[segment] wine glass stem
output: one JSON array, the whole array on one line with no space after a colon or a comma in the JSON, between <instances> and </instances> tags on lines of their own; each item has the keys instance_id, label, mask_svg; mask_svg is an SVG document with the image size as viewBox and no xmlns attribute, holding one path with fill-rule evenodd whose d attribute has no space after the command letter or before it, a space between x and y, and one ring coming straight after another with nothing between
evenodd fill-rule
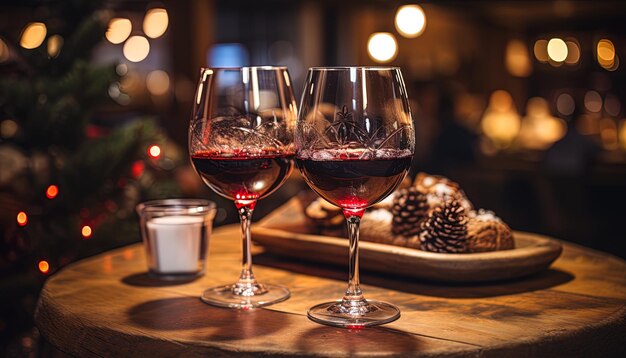
<instances>
[{"instance_id":1,"label":"wine glass stem","mask_svg":"<svg viewBox=\"0 0 626 358\"><path fill-rule=\"evenodd\" d=\"M359 215L352 215L347 217L346 215L349 238L349 275L348 288L343 299L344 303L351 302L360 301L364 300L360 286L358 248L360 223L361 219Z\"/></svg>"},{"instance_id":2,"label":"wine glass stem","mask_svg":"<svg viewBox=\"0 0 626 358\"><path fill-rule=\"evenodd\" d=\"M242 269L239 280L236 285L241 288L248 287L248 288L256 284L256 280L253 273L252 268L251 239L250 228L254 205L237 205L240 219L242 234Z\"/></svg>"}]
</instances>

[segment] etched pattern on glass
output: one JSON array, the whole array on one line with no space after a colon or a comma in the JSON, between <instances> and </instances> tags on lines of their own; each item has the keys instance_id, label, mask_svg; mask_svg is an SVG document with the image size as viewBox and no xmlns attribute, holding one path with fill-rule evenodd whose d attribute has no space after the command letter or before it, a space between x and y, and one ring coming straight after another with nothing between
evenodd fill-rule
<instances>
[{"instance_id":1,"label":"etched pattern on glass","mask_svg":"<svg viewBox=\"0 0 626 358\"><path fill-rule=\"evenodd\" d=\"M383 155L386 144L392 144L395 148L399 142L411 141L411 127L406 124L399 124L399 121L385 121L380 118L368 118L363 121L356 121L352 112L349 112L347 106L343 105L342 110L335 113L332 122L325 117L323 121L316 120L320 116L305 121L303 127L304 142L311 152L322 149L333 150L339 150L362 149L359 159L367 159ZM325 122L323 130L319 130L320 122Z\"/></svg>"},{"instance_id":2,"label":"etched pattern on glass","mask_svg":"<svg viewBox=\"0 0 626 358\"><path fill-rule=\"evenodd\" d=\"M190 129L193 145L192 152L223 152L228 153L236 150L241 154L269 153L274 152L278 153L293 152L293 145L284 143L292 143L292 139L286 127L286 122L278 113L281 109L271 109L268 113L258 114L229 115L215 117L210 120L193 122Z\"/></svg>"}]
</instances>

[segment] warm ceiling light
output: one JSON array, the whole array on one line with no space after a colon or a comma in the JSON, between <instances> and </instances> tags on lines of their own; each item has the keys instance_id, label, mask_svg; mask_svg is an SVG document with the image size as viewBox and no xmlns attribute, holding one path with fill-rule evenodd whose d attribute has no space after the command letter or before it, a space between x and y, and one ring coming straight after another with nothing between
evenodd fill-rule
<instances>
[{"instance_id":1,"label":"warm ceiling light","mask_svg":"<svg viewBox=\"0 0 626 358\"><path fill-rule=\"evenodd\" d=\"M35 22L27 25L23 31L20 40L20 46L26 49L33 49L38 47L42 44L46 37L47 31L45 24L39 22Z\"/></svg>"},{"instance_id":2,"label":"warm ceiling light","mask_svg":"<svg viewBox=\"0 0 626 358\"><path fill-rule=\"evenodd\" d=\"M380 33L375 33L370 36L368 42L368 52L370 56L374 61L382 63L389 62L395 58L397 54L397 43L395 37L391 33L383 32L378 32Z\"/></svg>"},{"instance_id":3,"label":"warm ceiling light","mask_svg":"<svg viewBox=\"0 0 626 358\"><path fill-rule=\"evenodd\" d=\"M114 18L109 21L108 29L105 36L110 43L117 44L124 42L129 36L132 30L132 25L130 20L125 18Z\"/></svg>"},{"instance_id":4,"label":"warm ceiling light","mask_svg":"<svg viewBox=\"0 0 626 358\"><path fill-rule=\"evenodd\" d=\"M127 59L132 62L139 62L145 59L148 55L150 50L150 46L148 41L145 37L141 36L131 36L125 43L123 49L123 53L126 58Z\"/></svg>"},{"instance_id":5,"label":"warm ceiling light","mask_svg":"<svg viewBox=\"0 0 626 358\"><path fill-rule=\"evenodd\" d=\"M165 71L160 70L156 70L149 73L146 78L146 86L148 90L152 95L157 96L163 95L169 92L170 84L170 79L168 75Z\"/></svg>"},{"instance_id":6,"label":"warm ceiling light","mask_svg":"<svg viewBox=\"0 0 626 358\"><path fill-rule=\"evenodd\" d=\"M415 38L422 34L425 28L426 22L425 13L421 7L417 5L404 5L399 8L395 17L395 25L398 32L403 36L409 38Z\"/></svg>"},{"instance_id":7,"label":"warm ceiling light","mask_svg":"<svg viewBox=\"0 0 626 358\"><path fill-rule=\"evenodd\" d=\"M613 43L609 40L607 39L603 39L598 42L597 47L597 53L598 59L603 61L610 62L614 61L615 51L615 50Z\"/></svg>"},{"instance_id":8,"label":"warm ceiling light","mask_svg":"<svg viewBox=\"0 0 626 358\"><path fill-rule=\"evenodd\" d=\"M61 50L61 48L64 42L63 38L59 35L53 35L48 39L47 44L47 51L48 55L52 58L54 58L58 56Z\"/></svg>"},{"instance_id":9,"label":"warm ceiling light","mask_svg":"<svg viewBox=\"0 0 626 358\"><path fill-rule=\"evenodd\" d=\"M547 47L547 52L550 59L556 62L563 62L567 57L568 53L568 49L565 41L559 38L554 38L549 41Z\"/></svg>"},{"instance_id":10,"label":"warm ceiling light","mask_svg":"<svg viewBox=\"0 0 626 358\"><path fill-rule=\"evenodd\" d=\"M596 48L597 60L598 62L603 68L608 69L614 65L616 56L614 44L610 40L606 39L601 39L598 43Z\"/></svg>"},{"instance_id":11,"label":"warm ceiling light","mask_svg":"<svg viewBox=\"0 0 626 358\"><path fill-rule=\"evenodd\" d=\"M146 35L151 38L157 38L163 35L167 29L169 21L167 11L162 8L155 8L147 11L143 23L143 30Z\"/></svg>"}]
</instances>

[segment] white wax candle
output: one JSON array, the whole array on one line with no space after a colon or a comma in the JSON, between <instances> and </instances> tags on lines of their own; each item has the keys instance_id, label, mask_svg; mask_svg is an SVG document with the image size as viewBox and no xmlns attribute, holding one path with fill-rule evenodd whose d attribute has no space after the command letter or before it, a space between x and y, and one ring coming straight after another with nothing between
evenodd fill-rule
<instances>
[{"instance_id":1,"label":"white wax candle","mask_svg":"<svg viewBox=\"0 0 626 358\"><path fill-rule=\"evenodd\" d=\"M150 238L149 243L152 254L151 261L149 266L160 273L176 273L193 272L198 270L198 263L200 256L201 242L203 233L204 217L200 216L168 216L153 218L147 222L147 226L148 234Z\"/></svg>"}]
</instances>

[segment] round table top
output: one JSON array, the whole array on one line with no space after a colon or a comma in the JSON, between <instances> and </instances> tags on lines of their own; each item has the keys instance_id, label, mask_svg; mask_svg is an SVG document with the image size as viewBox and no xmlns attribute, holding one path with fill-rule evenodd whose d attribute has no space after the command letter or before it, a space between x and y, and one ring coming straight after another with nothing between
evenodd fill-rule
<instances>
[{"instance_id":1,"label":"round table top","mask_svg":"<svg viewBox=\"0 0 626 358\"><path fill-rule=\"evenodd\" d=\"M283 284L291 289L292 297L286 301L260 309L242 311L213 307L205 304L198 298L204 288L234 282L240 268L240 239L237 225L216 229L211 238L206 275L192 282L173 284L158 282L147 277L143 246L137 244L101 254L66 267L48 279L42 291L35 316L36 324L47 341L62 351L77 356L158 356L255 355L283 356L301 355L324 356L367 355L425 356L496 354L509 356L548 355L570 356L611 354L625 356L626 350L623 340L626 332L626 263L613 256L565 243L562 256L544 273L516 281L476 285L448 285L420 282L406 278L362 273L366 297L389 301L400 307L402 315L398 321L382 326L357 330L348 330L319 325L307 319L306 310L313 304L340 298L346 285L347 267L343 268L308 264L264 254L261 248L255 248L255 274L261 282Z\"/></svg>"}]
</instances>

